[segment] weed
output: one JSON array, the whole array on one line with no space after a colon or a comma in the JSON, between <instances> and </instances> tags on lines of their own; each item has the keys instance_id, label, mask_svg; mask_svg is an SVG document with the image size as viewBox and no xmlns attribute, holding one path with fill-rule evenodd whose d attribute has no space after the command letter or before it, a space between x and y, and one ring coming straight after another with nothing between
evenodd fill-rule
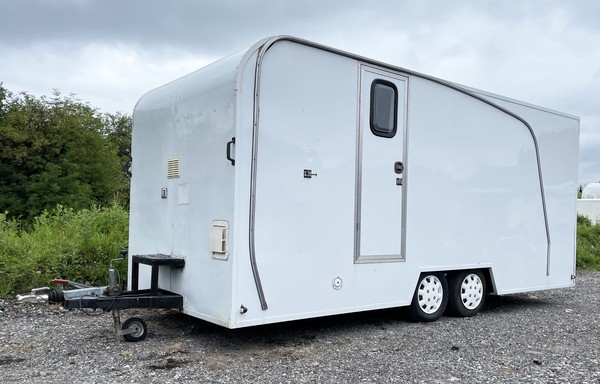
<instances>
[{"instance_id":1,"label":"weed","mask_svg":"<svg viewBox=\"0 0 600 384\"><path fill-rule=\"evenodd\" d=\"M51 211L45 211L34 219L31 229L27 230L21 228L17 221L7 218L5 214L0 214L0 297L15 293L26 292L35 287L48 286L51 279L60 278L97 285L106 285L108 281L107 272L109 261L119 257L119 251L127 247L128 237L128 213L116 203L106 208L97 207L76 211L59 205ZM119 263L121 276L126 276L126 263Z\"/></svg>"}]
</instances>

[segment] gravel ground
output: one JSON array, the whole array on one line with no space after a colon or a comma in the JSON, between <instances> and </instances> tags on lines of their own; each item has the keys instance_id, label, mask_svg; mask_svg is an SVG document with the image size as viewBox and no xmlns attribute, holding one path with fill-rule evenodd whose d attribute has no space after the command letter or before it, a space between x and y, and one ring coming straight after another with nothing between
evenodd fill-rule
<instances>
[{"instance_id":1,"label":"gravel ground","mask_svg":"<svg viewBox=\"0 0 600 384\"><path fill-rule=\"evenodd\" d=\"M269 383L304 382L331 383L386 382L419 383L472 382L485 383L600 383L600 272L579 272L576 288L489 298L483 311L474 318L444 318L434 323L416 324L405 321L398 310L377 311L235 330L228 330L173 311L158 310L123 313L122 320L134 314L142 315L149 327L148 337L140 343L117 341L112 332L112 317L107 314L93 318L79 311L66 311L61 308L37 304L17 305L11 301L0 301L0 381L4 383L127 383L217 383L236 382Z\"/></svg>"}]
</instances>

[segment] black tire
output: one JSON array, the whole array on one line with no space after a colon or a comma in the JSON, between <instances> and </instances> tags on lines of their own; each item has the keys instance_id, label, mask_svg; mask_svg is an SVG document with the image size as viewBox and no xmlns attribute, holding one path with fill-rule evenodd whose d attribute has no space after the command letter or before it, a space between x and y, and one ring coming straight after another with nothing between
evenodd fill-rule
<instances>
[{"instance_id":1,"label":"black tire","mask_svg":"<svg viewBox=\"0 0 600 384\"><path fill-rule=\"evenodd\" d=\"M438 320L445 312L448 301L448 284L445 275L439 271L432 273L423 273L419 278L410 307L408 309L408 314L411 320L418 322L432 322Z\"/></svg>"},{"instance_id":2,"label":"black tire","mask_svg":"<svg viewBox=\"0 0 600 384\"><path fill-rule=\"evenodd\" d=\"M122 330L132 330L132 333L124 334L123 336L126 341L132 342L136 342L141 341L145 339L147 334L147 327L145 321L142 319L137 317L133 317L126 320L122 325Z\"/></svg>"},{"instance_id":3,"label":"black tire","mask_svg":"<svg viewBox=\"0 0 600 384\"><path fill-rule=\"evenodd\" d=\"M449 293L448 314L461 317L471 317L477 315L483 306L486 295L486 280L482 272L477 270L469 270L465 271L459 271L448 277Z\"/></svg>"}]
</instances>

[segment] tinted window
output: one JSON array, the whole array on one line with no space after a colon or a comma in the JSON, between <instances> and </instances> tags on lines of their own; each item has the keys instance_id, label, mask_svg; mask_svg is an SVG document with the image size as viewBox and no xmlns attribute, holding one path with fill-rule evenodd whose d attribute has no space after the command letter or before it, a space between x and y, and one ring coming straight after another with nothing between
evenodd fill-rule
<instances>
[{"instance_id":1,"label":"tinted window","mask_svg":"<svg viewBox=\"0 0 600 384\"><path fill-rule=\"evenodd\" d=\"M375 80L371 86L371 97L370 120L371 131L376 135L390 138L395 135L397 127L397 89L393 83L381 80Z\"/></svg>"}]
</instances>

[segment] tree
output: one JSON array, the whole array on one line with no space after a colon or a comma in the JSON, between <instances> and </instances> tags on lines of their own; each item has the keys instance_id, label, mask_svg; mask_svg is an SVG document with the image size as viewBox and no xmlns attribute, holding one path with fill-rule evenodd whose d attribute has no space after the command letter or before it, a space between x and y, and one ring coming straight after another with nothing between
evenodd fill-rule
<instances>
[{"instance_id":1,"label":"tree","mask_svg":"<svg viewBox=\"0 0 600 384\"><path fill-rule=\"evenodd\" d=\"M133 123L131 115L115 114L106 114L103 116L104 136L116 149L119 160L120 171L123 175L123 180L118 189L118 199L125 208L129 208L129 198L131 169L131 145L132 125Z\"/></svg>"},{"instance_id":2,"label":"tree","mask_svg":"<svg viewBox=\"0 0 600 384\"><path fill-rule=\"evenodd\" d=\"M116 143L106 138L105 118L96 109L70 95L65 98L56 90L51 98L43 97L37 98L25 93L15 95L5 89L0 82L0 212L8 211L8 216L28 220L41 212L58 204L75 209L86 208L95 204L104 205L113 200L118 190L127 181L121 169Z\"/></svg>"}]
</instances>

